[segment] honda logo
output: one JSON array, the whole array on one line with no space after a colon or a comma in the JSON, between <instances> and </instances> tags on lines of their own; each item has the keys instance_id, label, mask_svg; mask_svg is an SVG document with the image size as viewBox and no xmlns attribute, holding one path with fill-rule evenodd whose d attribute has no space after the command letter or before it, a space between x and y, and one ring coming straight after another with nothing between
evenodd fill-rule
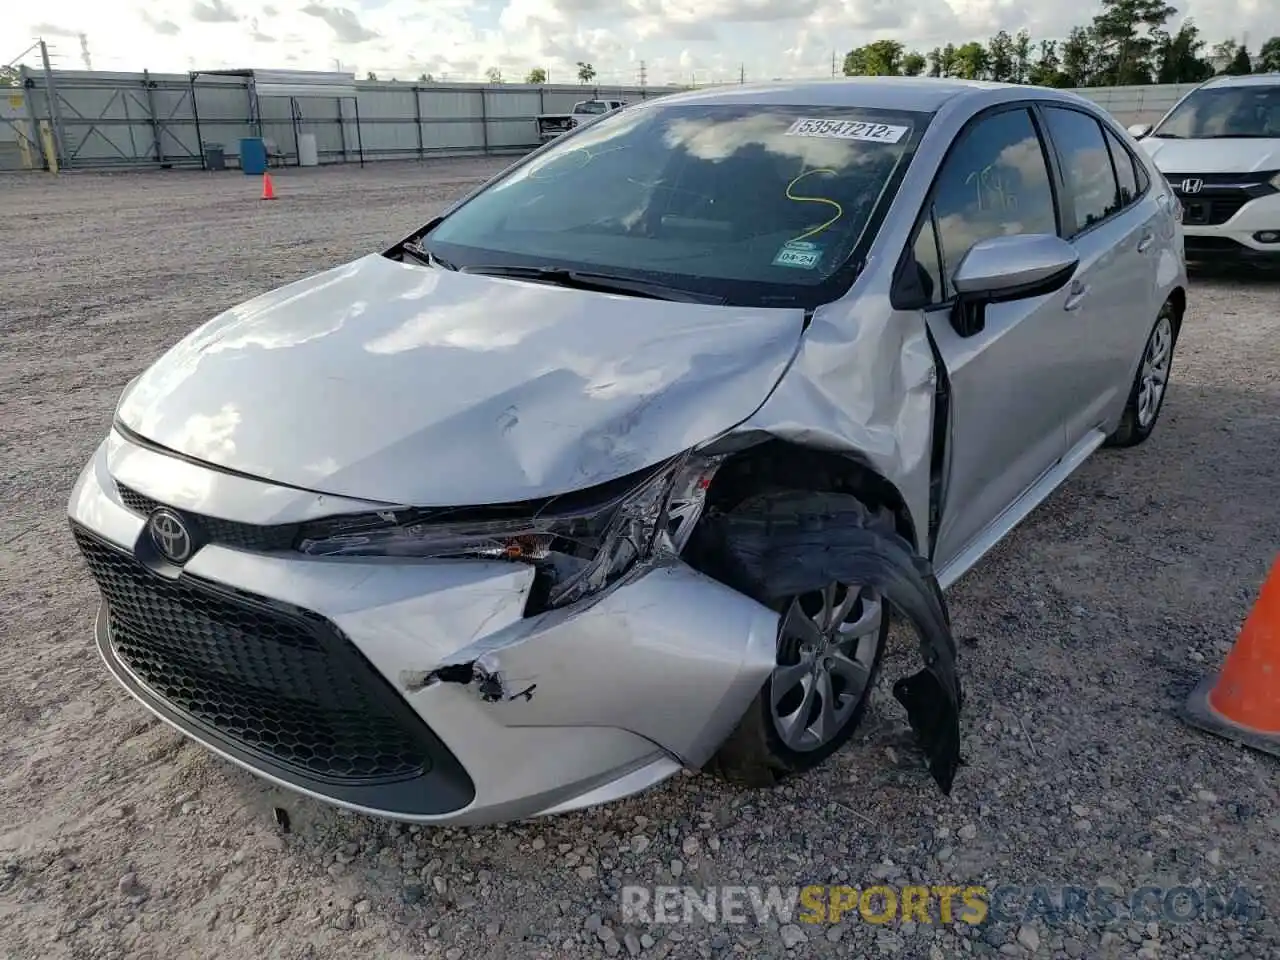
<instances>
[{"instance_id":1,"label":"honda logo","mask_svg":"<svg viewBox=\"0 0 1280 960\"><path fill-rule=\"evenodd\" d=\"M1202 179L1198 178L1187 178L1182 180L1180 186L1181 192L1188 194L1197 194L1202 190L1204 183Z\"/></svg>"}]
</instances>

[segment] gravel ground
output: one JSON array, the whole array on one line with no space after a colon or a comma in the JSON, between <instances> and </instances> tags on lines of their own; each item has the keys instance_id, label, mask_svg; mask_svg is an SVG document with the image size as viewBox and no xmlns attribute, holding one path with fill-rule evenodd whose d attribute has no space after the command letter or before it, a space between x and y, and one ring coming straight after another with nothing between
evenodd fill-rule
<instances>
[{"instance_id":1,"label":"gravel ground","mask_svg":"<svg viewBox=\"0 0 1280 960\"><path fill-rule=\"evenodd\" d=\"M1162 422L1149 444L1130 452L1101 452L951 594L967 697L963 767L952 799L942 797L911 756L902 715L885 689L878 692L860 738L819 773L768 794L738 790L694 774L601 810L494 829L417 831L276 793L155 722L108 679L89 642L96 595L65 529L64 506L74 476L105 431L120 387L174 340L214 313L260 291L380 247L426 219L446 200L502 166L496 160L281 172L274 205L259 202L257 181L232 174L9 176L0 181L0 438L0 485L6 517L0 543L0 954L9 957L379 957L796 956L1280 957L1275 880L1280 876L1280 782L1275 761L1189 730L1175 715L1189 688L1227 652L1280 542L1275 496L1280 465L1280 284L1198 278ZM1188 922L872 923L624 924L618 894L622 884L1067 884L1090 887L1104 878L1128 891L1144 884L1247 889L1263 909L1251 918L1199 917ZM274 823L273 806L288 810L289 832Z\"/></svg>"}]
</instances>

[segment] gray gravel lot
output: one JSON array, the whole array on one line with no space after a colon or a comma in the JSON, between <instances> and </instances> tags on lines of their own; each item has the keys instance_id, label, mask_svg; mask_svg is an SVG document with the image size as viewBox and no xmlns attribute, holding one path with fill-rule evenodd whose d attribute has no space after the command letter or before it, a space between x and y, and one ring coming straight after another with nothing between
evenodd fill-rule
<instances>
[{"instance_id":1,"label":"gray gravel lot","mask_svg":"<svg viewBox=\"0 0 1280 960\"><path fill-rule=\"evenodd\" d=\"M913 761L903 716L886 690L879 691L859 740L819 773L769 793L741 791L694 774L612 807L540 822L480 830L410 830L275 793L155 722L105 675L88 636L97 596L65 528L64 507L74 476L105 432L121 386L195 324L251 295L385 245L427 219L447 199L503 165L494 159L280 172L275 203L261 203L255 178L190 173L0 177L0 488L5 516L0 542L0 956L53 958L554 957L1011 956L1280 957L1280 763L1189 730L1174 715L1187 690L1228 650L1280 543L1280 282L1197 279L1162 421L1149 444L1129 452L1101 452L950 595L967 693L963 768L948 800ZM1204 916L1186 922L1098 921L870 924L853 916L843 924L623 924L618 891L623 884L1068 884L1090 888L1105 878L1128 892L1141 885L1246 888L1266 910L1253 918ZM275 827L272 806L288 809L291 833Z\"/></svg>"}]
</instances>

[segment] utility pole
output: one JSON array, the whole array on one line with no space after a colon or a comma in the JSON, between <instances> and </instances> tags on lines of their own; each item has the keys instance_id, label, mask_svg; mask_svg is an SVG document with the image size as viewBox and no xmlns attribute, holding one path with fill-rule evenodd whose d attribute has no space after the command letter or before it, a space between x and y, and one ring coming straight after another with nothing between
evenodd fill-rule
<instances>
[{"instance_id":1,"label":"utility pole","mask_svg":"<svg viewBox=\"0 0 1280 960\"><path fill-rule=\"evenodd\" d=\"M834 79L837 75L836 64L837 55L835 50L833 49L832 53L831 68L831 75Z\"/></svg>"},{"instance_id":2,"label":"utility pole","mask_svg":"<svg viewBox=\"0 0 1280 960\"><path fill-rule=\"evenodd\" d=\"M740 85L745 83L745 63L740 64L740 74L739 81Z\"/></svg>"},{"instance_id":3,"label":"utility pole","mask_svg":"<svg viewBox=\"0 0 1280 960\"><path fill-rule=\"evenodd\" d=\"M50 115L53 122L53 134L55 142L55 147L60 165L65 168L70 169L71 161L65 142L60 103L45 41L40 39L39 44L46 85L46 96L49 105Z\"/></svg>"},{"instance_id":4,"label":"utility pole","mask_svg":"<svg viewBox=\"0 0 1280 960\"><path fill-rule=\"evenodd\" d=\"M643 90L647 85L647 75L646 62L643 60L639 60L639 85Z\"/></svg>"}]
</instances>

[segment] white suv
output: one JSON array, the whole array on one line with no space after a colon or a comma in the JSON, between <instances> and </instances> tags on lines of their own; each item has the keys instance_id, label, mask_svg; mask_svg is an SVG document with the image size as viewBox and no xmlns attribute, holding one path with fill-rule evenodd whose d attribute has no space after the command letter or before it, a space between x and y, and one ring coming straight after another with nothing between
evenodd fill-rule
<instances>
[{"instance_id":1,"label":"white suv","mask_svg":"<svg viewBox=\"0 0 1280 960\"><path fill-rule=\"evenodd\" d=\"M1153 129L1148 124L1129 127L1173 188L1182 205L1186 253L1188 260L1241 260L1280 267L1280 72L1260 75L1215 77L1184 96Z\"/></svg>"}]
</instances>

